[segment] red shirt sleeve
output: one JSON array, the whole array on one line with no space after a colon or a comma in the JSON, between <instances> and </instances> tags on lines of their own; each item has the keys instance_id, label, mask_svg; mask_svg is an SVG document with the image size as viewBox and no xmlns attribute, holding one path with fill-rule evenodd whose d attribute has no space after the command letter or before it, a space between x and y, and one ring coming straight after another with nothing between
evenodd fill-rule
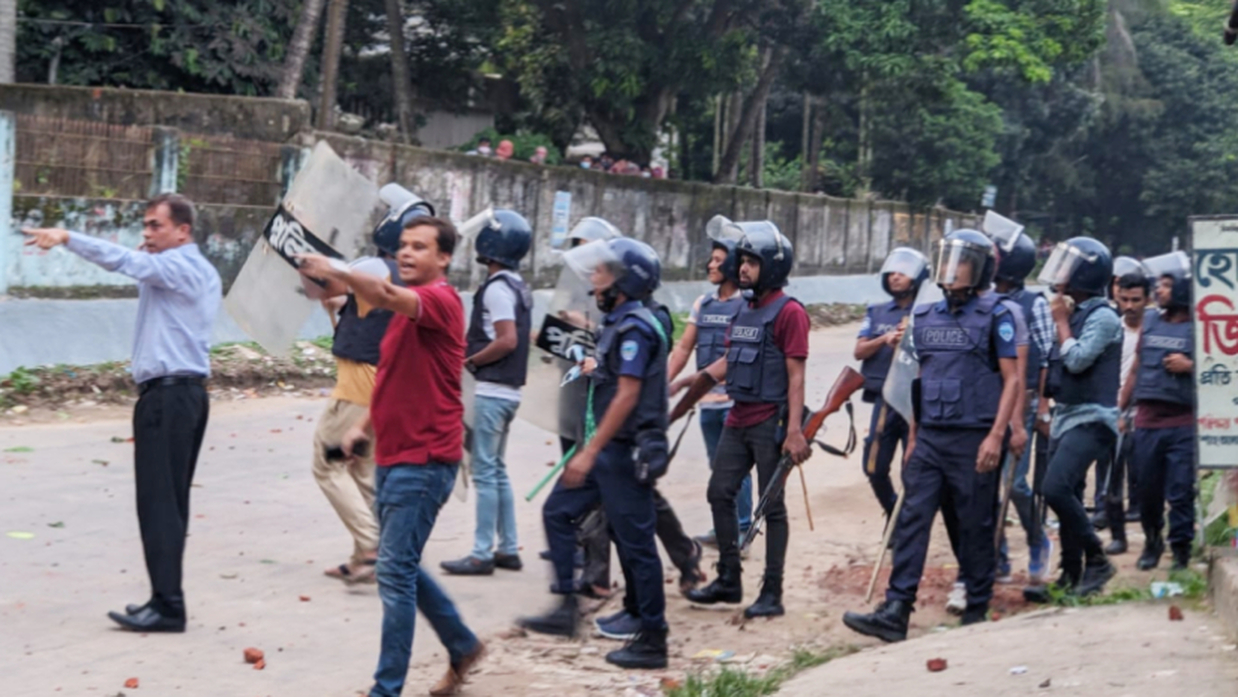
<instances>
[{"instance_id":1,"label":"red shirt sleeve","mask_svg":"<svg viewBox=\"0 0 1238 697\"><path fill-rule=\"evenodd\" d=\"M786 304L780 312L774 323L774 339L775 343L787 358L806 359L808 355L809 342L808 338L811 326L810 318L802 305L794 300Z\"/></svg>"},{"instance_id":2,"label":"red shirt sleeve","mask_svg":"<svg viewBox=\"0 0 1238 697\"><path fill-rule=\"evenodd\" d=\"M418 326L427 330L445 332L464 332L463 306L454 288L445 282L439 282L411 289L418 294L420 301L419 313L415 321Z\"/></svg>"}]
</instances>

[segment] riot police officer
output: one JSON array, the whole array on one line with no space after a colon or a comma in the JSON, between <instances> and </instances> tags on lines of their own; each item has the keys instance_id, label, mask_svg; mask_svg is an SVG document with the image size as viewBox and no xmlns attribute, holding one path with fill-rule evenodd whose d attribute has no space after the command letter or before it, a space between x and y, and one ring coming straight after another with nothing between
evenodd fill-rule
<instances>
[{"instance_id":1,"label":"riot police officer","mask_svg":"<svg viewBox=\"0 0 1238 697\"><path fill-rule=\"evenodd\" d=\"M917 250L903 246L892 251L883 264L880 274L883 290L892 297L890 301L869 305L856 342L854 357L861 362L861 373L865 379L862 399L872 405L872 416L864 447L863 468L873 491L888 520L898 499L890 477L890 467L899 443L906 451L908 427L905 420L895 411L886 406L882 397L882 389L896 349L903 336L907 320L921 285L929 276L928 259Z\"/></svg>"},{"instance_id":2,"label":"riot police officer","mask_svg":"<svg viewBox=\"0 0 1238 697\"><path fill-rule=\"evenodd\" d=\"M466 367L475 377L471 470L476 492L476 521L474 547L467 557L440 563L446 572L459 575L490 575L497 568L517 571L521 569L514 499L505 459L508 431L521 402L521 389L527 378L533 301L531 292L517 270L531 246L532 230L527 220L513 210L496 209L473 243L478 263L487 266L488 278L476 292L466 339Z\"/></svg>"},{"instance_id":3,"label":"riot police officer","mask_svg":"<svg viewBox=\"0 0 1238 697\"><path fill-rule=\"evenodd\" d=\"M647 244L626 238L588 243L563 255L566 264L592 283L599 309L606 313L597 341L597 368L590 374L591 392L584 446L572 457L542 511L556 577L554 591L564 596L560 606L545 616L523 618L519 623L529 631L574 637L579 615L572 580L576 520L601 501L621 555L629 570L641 623L640 633L625 647L607 654L606 661L624 668L658 669L667 666L665 606L661 563L655 543L654 481L667 467L667 389L666 370L669 341L665 328L644 303L660 282L660 264L656 254Z\"/></svg>"},{"instance_id":4,"label":"riot police officer","mask_svg":"<svg viewBox=\"0 0 1238 697\"><path fill-rule=\"evenodd\" d=\"M739 287L739 265L736 244L743 231L722 216L717 216L706 225L711 247L706 276L716 289L699 297L692 307L684 333L671 354L667 377L674 380L682 371L694 351L698 370L705 368L724 356L727 330L744 302ZM701 429L711 470L716 451L729 410L733 405L723 385L716 385L698 404ZM742 483L737 502L740 534L744 534L752 522L752 478L750 474ZM716 532L711 530L695 539L698 543L717 546ZM736 237L731 231L739 231Z\"/></svg>"},{"instance_id":5,"label":"riot police officer","mask_svg":"<svg viewBox=\"0 0 1238 697\"><path fill-rule=\"evenodd\" d=\"M672 421L683 415L691 405L725 376L727 393L735 403L728 416L714 460L707 495L711 508L720 554L717 578L706 587L686 593L689 600L699 604L741 603L743 592L736 499L744 480L755 466L761 491L765 492L784 453L798 465L812 453L801 429L804 411L804 368L808 350L809 317L801 304L783 291L794 261L793 247L771 221L736 223L746 232L737 245L740 285L749 297L730 325L726 356L677 386L692 384L689 393L672 411ZM766 507L767 543L765 571L760 595L744 612L746 618L783 615L782 586L789 531L783 494L778 495Z\"/></svg>"},{"instance_id":6,"label":"riot police officer","mask_svg":"<svg viewBox=\"0 0 1238 697\"><path fill-rule=\"evenodd\" d=\"M996 251L992 242L981 232L965 229L952 232L939 243L936 279L946 299L915 307L911 345L920 362L920 375L913 390L916 422L911 424L909 451L903 474L906 493L894 537L894 564L885 599L872 614L846 613L843 622L854 631L889 642L904 640L927 554L932 522L947 493L957 514L960 574L966 586L968 602L962 622L966 624L985 621L994 579L994 516L998 468L1010 420L1024 382L1018 373L1015 320L997 293L979 294L991 284L996 265Z\"/></svg>"},{"instance_id":7,"label":"riot police officer","mask_svg":"<svg viewBox=\"0 0 1238 697\"><path fill-rule=\"evenodd\" d=\"M1040 273L1039 280L1056 291L1051 307L1059 342L1050 363L1045 393L1056 402L1051 431L1049 463L1042 488L1047 505L1055 511L1060 523L1061 575L1053 585L1059 590L1084 596L1097 593L1116 572L1107 557L1079 496L1091 462L1109 458L1117 438L1117 399L1123 334L1119 317L1106 300L1112 277L1112 261L1108 248L1092 238L1077 237L1058 244ZM1029 600L1044 602L1048 596L1045 585L1027 587L1024 593Z\"/></svg>"},{"instance_id":8,"label":"riot police officer","mask_svg":"<svg viewBox=\"0 0 1238 697\"><path fill-rule=\"evenodd\" d=\"M1191 317L1191 264L1188 255L1179 251L1144 260L1149 276L1155 279L1155 297L1163 314L1154 309L1146 311L1138 350L1120 402L1124 408L1133 400L1136 406L1134 442L1134 466L1139 472L1140 513L1146 544L1136 565L1141 571L1157 567L1166 545L1162 534L1166 499L1170 507L1168 538L1173 556L1173 569L1187 568L1194 533L1195 465L1194 411L1196 395L1193 379L1194 339Z\"/></svg>"}]
</instances>

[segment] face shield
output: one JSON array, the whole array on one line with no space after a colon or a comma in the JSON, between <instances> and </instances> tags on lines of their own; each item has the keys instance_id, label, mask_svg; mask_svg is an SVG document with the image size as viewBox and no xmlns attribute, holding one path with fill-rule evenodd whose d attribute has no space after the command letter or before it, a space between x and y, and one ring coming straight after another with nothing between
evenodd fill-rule
<instances>
[{"instance_id":1,"label":"face shield","mask_svg":"<svg viewBox=\"0 0 1238 697\"><path fill-rule=\"evenodd\" d=\"M737 243L746 233L749 228L769 223L764 221L756 222L743 222L737 223L721 215L716 215L706 223L706 234L710 240L722 242L727 241Z\"/></svg>"},{"instance_id":2,"label":"face shield","mask_svg":"<svg viewBox=\"0 0 1238 697\"><path fill-rule=\"evenodd\" d=\"M1168 275L1175 278L1190 278L1191 267L1189 258L1185 252L1177 251L1142 260L1143 266L1155 285L1158 278Z\"/></svg>"},{"instance_id":3,"label":"face shield","mask_svg":"<svg viewBox=\"0 0 1238 697\"><path fill-rule=\"evenodd\" d=\"M565 265L595 299L599 309L608 312L614 308L619 291L617 285L628 271L620 258L615 254L607 240L597 240L566 251L563 256Z\"/></svg>"},{"instance_id":4,"label":"face shield","mask_svg":"<svg viewBox=\"0 0 1238 697\"><path fill-rule=\"evenodd\" d=\"M611 223L601 218L595 217L586 217L579 221L572 229L569 234L569 243L578 245L595 241L603 241L623 237L622 233Z\"/></svg>"},{"instance_id":5,"label":"face shield","mask_svg":"<svg viewBox=\"0 0 1238 697\"><path fill-rule=\"evenodd\" d=\"M1061 242L1056 246L1040 272L1038 279L1040 283L1050 287L1067 286L1075 270L1085 263L1094 263L1100 258L1095 254L1089 254L1066 242Z\"/></svg>"},{"instance_id":6,"label":"face shield","mask_svg":"<svg viewBox=\"0 0 1238 697\"><path fill-rule=\"evenodd\" d=\"M880 272L882 276L889 273L899 273L911 278L914 283L927 267L927 259L920 253L909 248L897 248L891 252L884 262Z\"/></svg>"},{"instance_id":7,"label":"face shield","mask_svg":"<svg viewBox=\"0 0 1238 697\"><path fill-rule=\"evenodd\" d=\"M1013 221L992 211L987 211L982 224L982 232L991 239L1002 253L1007 253L1013 250L1018 238L1023 234L1024 226Z\"/></svg>"},{"instance_id":8,"label":"face shield","mask_svg":"<svg viewBox=\"0 0 1238 697\"><path fill-rule=\"evenodd\" d=\"M935 283L943 288L961 285L968 289L975 289L979 284L981 275L987 260L992 256L992 249L983 247L974 243L962 240L943 240L938 243Z\"/></svg>"}]
</instances>

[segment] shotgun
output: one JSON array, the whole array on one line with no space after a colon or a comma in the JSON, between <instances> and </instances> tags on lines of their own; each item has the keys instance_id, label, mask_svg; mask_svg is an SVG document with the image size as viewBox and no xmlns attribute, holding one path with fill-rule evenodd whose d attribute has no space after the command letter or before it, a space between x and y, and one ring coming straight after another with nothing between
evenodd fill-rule
<instances>
[{"instance_id":1,"label":"shotgun","mask_svg":"<svg viewBox=\"0 0 1238 697\"><path fill-rule=\"evenodd\" d=\"M865 381L863 376L849 366L843 369L828 393L823 407L817 413L804 408L804 424L802 430L806 440L811 444L815 443L829 453L845 458L854 450L856 443L853 412L850 397L862 388ZM782 496L787 478L794 465L789 455L784 454L780 459L774 472L754 511L751 525L740 543L740 551L746 550L759 533L770 503ZM841 450L814 439L826 418L845 407L851 419L850 433L847 445Z\"/></svg>"}]
</instances>

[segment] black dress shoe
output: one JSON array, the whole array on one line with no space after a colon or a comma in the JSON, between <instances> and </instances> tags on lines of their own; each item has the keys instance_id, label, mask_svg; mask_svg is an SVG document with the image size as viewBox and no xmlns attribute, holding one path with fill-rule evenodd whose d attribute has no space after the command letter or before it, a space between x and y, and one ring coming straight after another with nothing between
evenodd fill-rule
<instances>
[{"instance_id":1,"label":"black dress shoe","mask_svg":"<svg viewBox=\"0 0 1238 697\"><path fill-rule=\"evenodd\" d=\"M509 555L496 553L494 556L494 565L496 568L514 571L518 571L522 570L523 566L521 558L515 554Z\"/></svg>"},{"instance_id":2,"label":"black dress shoe","mask_svg":"<svg viewBox=\"0 0 1238 697\"><path fill-rule=\"evenodd\" d=\"M776 617L785 615L785 610L782 604L782 581L780 577L776 579L766 579L755 603L745 609L744 616L749 619L761 617Z\"/></svg>"},{"instance_id":3,"label":"black dress shoe","mask_svg":"<svg viewBox=\"0 0 1238 697\"><path fill-rule=\"evenodd\" d=\"M460 559L441 562L440 567L449 574L456 575L493 575L496 564L495 559L484 560L471 556Z\"/></svg>"},{"instance_id":4,"label":"black dress shoe","mask_svg":"<svg viewBox=\"0 0 1238 697\"><path fill-rule=\"evenodd\" d=\"M148 601L147 603L139 605L137 604L129 604L125 606L125 613L128 615L134 615L139 613L148 607L151 601Z\"/></svg>"},{"instance_id":5,"label":"black dress shoe","mask_svg":"<svg viewBox=\"0 0 1238 697\"><path fill-rule=\"evenodd\" d=\"M1146 538L1144 549L1136 564L1137 570L1146 571L1156 568L1164 551L1164 542L1159 536Z\"/></svg>"},{"instance_id":6,"label":"black dress shoe","mask_svg":"<svg viewBox=\"0 0 1238 697\"><path fill-rule=\"evenodd\" d=\"M536 633L575 638L579 619L579 611L576 597L572 595L565 595L559 606L545 615L519 618L517 622L518 626Z\"/></svg>"},{"instance_id":7,"label":"black dress shoe","mask_svg":"<svg viewBox=\"0 0 1238 697\"><path fill-rule=\"evenodd\" d=\"M132 615L113 612L108 612L108 617L117 623L124 629L137 632L173 632L177 633L185 631L185 619L164 616L148 605Z\"/></svg>"},{"instance_id":8,"label":"black dress shoe","mask_svg":"<svg viewBox=\"0 0 1238 697\"><path fill-rule=\"evenodd\" d=\"M844 624L849 628L861 634L877 638L888 643L898 642L906 639L910 615L913 609L910 604L897 600L888 600L881 603L873 613L865 614L846 612L843 617Z\"/></svg>"},{"instance_id":9,"label":"black dress shoe","mask_svg":"<svg viewBox=\"0 0 1238 697\"><path fill-rule=\"evenodd\" d=\"M1128 542L1124 539L1114 539L1104 548L1104 552L1108 556L1123 554L1128 551Z\"/></svg>"},{"instance_id":10,"label":"black dress shoe","mask_svg":"<svg viewBox=\"0 0 1238 697\"><path fill-rule=\"evenodd\" d=\"M961 619L960 626L966 626L979 623L988 622L988 604L970 605L965 609Z\"/></svg>"}]
</instances>

